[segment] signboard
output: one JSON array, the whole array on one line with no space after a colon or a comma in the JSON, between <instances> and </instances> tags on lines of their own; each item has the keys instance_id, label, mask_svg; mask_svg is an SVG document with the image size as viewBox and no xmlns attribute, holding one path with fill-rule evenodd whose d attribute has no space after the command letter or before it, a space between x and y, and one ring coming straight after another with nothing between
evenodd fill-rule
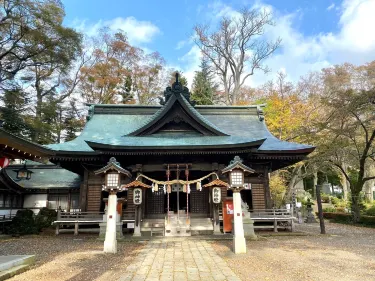
<instances>
[{"instance_id":1,"label":"signboard","mask_svg":"<svg viewBox=\"0 0 375 281\"><path fill-rule=\"evenodd\" d=\"M131 228L129 229L134 228L134 223L127 223L127 228Z\"/></svg>"},{"instance_id":2,"label":"signboard","mask_svg":"<svg viewBox=\"0 0 375 281\"><path fill-rule=\"evenodd\" d=\"M140 188L134 188L133 193L133 202L135 205L139 205L142 204L142 189Z\"/></svg>"},{"instance_id":3,"label":"signboard","mask_svg":"<svg viewBox=\"0 0 375 281\"><path fill-rule=\"evenodd\" d=\"M216 204L217 204L221 202L221 189L219 187L215 187L212 189L213 203Z\"/></svg>"},{"instance_id":4,"label":"signboard","mask_svg":"<svg viewBox=\"0 0 375 281\"><path fill-rule=\"evenodd\" d=\"M223 232L226 233L230 233L232 230L232 222L234 215L234 211L233 200L232 198L228 198L224 201L223 202Z\"/></svg>"}]
</instances>

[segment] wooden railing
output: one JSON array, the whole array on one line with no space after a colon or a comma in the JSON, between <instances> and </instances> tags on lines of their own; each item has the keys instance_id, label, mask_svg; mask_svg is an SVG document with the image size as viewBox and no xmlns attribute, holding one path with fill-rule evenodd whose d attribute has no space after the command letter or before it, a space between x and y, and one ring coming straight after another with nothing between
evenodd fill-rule
<instances>
[{"instance_id":1,"label":"wooden railing","mask_svg":"<svg viewBox=\"0 0 375 281\"><path fill-rule=\"evenodd\" d=\"M95 221L102 220L103 218L104 212L64 212L58 211L57 217L57 221Z\"/></svg>"},{"instance_id":2,"label":"wooden railing","mask_svg":"<svg viewBox=\"0 0 375 281\"><path fill-rule=\"evenodd\" d=\"M17 215L13 214L8 214L6 215L0 215L0 223L3 222L7 222L12 221L12 219Z\"/></svg>"},{"instance_id":3,"label":"wooden railing","mask_svg":"<svg viewBox=\"0 0 375 281\"><path fill-rule=\"evenodd\" d=\"M273 228L275 233L280 228L290 228L293 233L294 229L294 217L292 211L288 209L265 209L263 210L251 210L250 213L251 218L254 222L265 223L273 223L273 225L268 225L264 224L260 225L254 225L254 228Z\"/></svg>"},{"instance_id":4,"label":"wooden railing","mask_svg":"<svg viewBox=\"0 0 375 281\"><path fill-rule=\"evenodd\" d=\"M259 217L271 217L269 218L276 217L289 217L293 216L293 215L290 209L266 209L262 210L250 210L251 216L252 218Z\"/></svg>"}]
</instances>

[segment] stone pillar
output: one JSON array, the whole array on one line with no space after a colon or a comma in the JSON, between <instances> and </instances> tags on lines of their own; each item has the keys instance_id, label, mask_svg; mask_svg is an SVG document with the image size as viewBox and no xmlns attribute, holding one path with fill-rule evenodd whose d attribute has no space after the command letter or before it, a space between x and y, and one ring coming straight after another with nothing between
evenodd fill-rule
<instances>
[{"instance_id":1,"label":"stone pillar","mask_svg":"<svg viewBox=\"0 0 375 281\"><path fill-rule=\"evenodd\" d=\"M233 250L235 254L244 253L246 253L246 243L244 235L243 223L242 212L241 204L242 200L241 199L240 190L233 190L233 199L234 217L233 219L234 221L233 247Z\"/></svg>"},{"instance_id":2,"label":"stone pillar","mask_svg":"<svg viewBox=\"0 0 375 281\"><path fill-rule=\"evenodd\" d=\"M222 234L220 230L220 226L219 213L219 208L218 204L214 204L214 221L213 234L216 235L220 235Z\"/></svg>"},{"instance_id":3,"label":"stone pillar","mask_svg":"<svg viewBox=\"0 0 375 281\"><path fill-rule=\"evenodd\" d=\"M141 236L141 207L140 205L136 205L135 208L135 219L134 232L133 236L135 236L137 237Z\"/></svg>"},{"instance_id":4,"label":"stone pillar","mask_svg":"<svg viewBox=\"0 0 375 281\"><path fill-rule=\"evenodd\" d=\"M117 244L116 233L117 211L117 196L115 192L110 192L108 199L107 220L106 232L104 244L104 252L107 253L117 253Z\"/></svg>"}]
</instances>

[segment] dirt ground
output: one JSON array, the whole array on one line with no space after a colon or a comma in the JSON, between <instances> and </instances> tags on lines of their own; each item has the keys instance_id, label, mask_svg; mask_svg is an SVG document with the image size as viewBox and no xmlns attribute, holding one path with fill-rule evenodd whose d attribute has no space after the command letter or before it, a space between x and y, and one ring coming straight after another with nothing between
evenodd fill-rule
<instances>
[{"instance_id":1,"label":"dirt ground","mask_svg":"<svg viewBox=\"0 0 375 281\"><path fill-rule=\"evenodd\" d=\"M230 249L232 241L220 241L212 244L217 253L224 258L234 271L243 281L252 280L327 280L354 281L375 280L375 229L330 223L326 223L327 235L319 235L319 224L297 226L297 230L307 232L310 236L277 236L265 237L257 241L247 241L248 253L243 255L234 255Z\"/></svg>"},{"instance_id":2,"label":"dirt ground","mask_svg":"<svg viewBox=\"0 0 375 281\"><path fill-rule=\"evenodd\" d=\"M232 240L211 241L210 244L232 269L243 281L250 280L351 280L375 280L375 229L349 226L340 224L326 223L327 235L319 235L319 224L297 225L297 230L305 232L308 236L267 236L255 241L247 241L248 253L243 255L234 255L231 250ZM16 276L8 280L15 281L34 281L38 280L49 281L67 280L72 281L99 280L118 280L124 273L125 268L132 263L136 255L144 248L144 244L136 242L118 243L119 255L102 254L103 242L96 240L96 237L89 237L66 235L55 236L40 236L5 239L0 239L0 255L23 254L36 254L36 263L31 270Z\"/></svg>"},{"instance_id":3,"label":"dirt ground","mask_svg":"<svg viewBox=\"0 0 375 281\"><path fill-rule=\"evenodd\" d=\"M36 255L36 262L32 269L7 280L14 281L35 281L39 280L48 281L60 281L64 280L75 281L98 280L117 280L123 273L123 268L130 264L143 245L135 242L132 243L128 242L118 244L118 255L102 254L103 242L96 240L97 237L86 237L80 236L76 237L69 235L61 235L57 237L49 236L40 236L20 238L4 239L0 239L0 255L28 255L32 254Z\"/></svg>"}]
</instances>

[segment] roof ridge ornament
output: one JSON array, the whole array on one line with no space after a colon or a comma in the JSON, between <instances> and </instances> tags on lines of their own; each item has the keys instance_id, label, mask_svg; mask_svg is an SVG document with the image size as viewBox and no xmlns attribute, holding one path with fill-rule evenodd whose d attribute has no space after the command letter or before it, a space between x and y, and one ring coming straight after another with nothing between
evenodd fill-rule
<instances>
[{"instance_id":1,"label":"roof ridge ornament","mask_svg":"<svg viewBox=\"0 0 375 281\"><path fill-rule=\"evenodd\" d=\"M176 72L175 75L175 81L172 85L172 87L168 86L164 92L164 98L160 97L160 104L164 106L172 95L176 95L181 94L190 104L194 106L195 104L195 102L190 100L190 92L188 88L182 85L179 78L180 76L179 72Z\"/></svg>"}]
</instances>

